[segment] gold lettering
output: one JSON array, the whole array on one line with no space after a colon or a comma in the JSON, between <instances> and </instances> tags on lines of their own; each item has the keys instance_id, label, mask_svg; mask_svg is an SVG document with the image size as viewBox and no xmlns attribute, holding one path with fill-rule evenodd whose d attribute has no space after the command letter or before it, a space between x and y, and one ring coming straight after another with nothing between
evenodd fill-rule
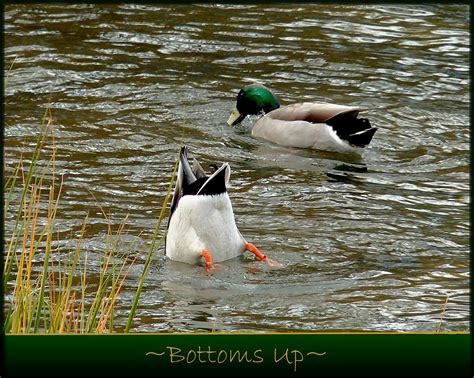
<instances>
[{"instance_id":1,"label":"gold lettering","mask_svg":"<svg viewBox=\"0 0 474 378\"><path fill-rule=\"evenodd\" d=\"M201 359L201 354L206 353L206 351L202 351L200 345L198 348L198 353L197 351L198 358L200 363L205 363L206 361Z\"/></svg>"},{"instance_id":2,"label":"gold lettering","mask_svg":"<svg viewBox=\"0 0 474 378\"><path fill-rule=\"evenodd\" d=\"M146 355L149 356L147 355L152 355L161 356L165 354L165 352L160 353L156 352L147 352Z\"/></svg>"},{"instance_id":3,"label":"gold lettering","mask_svg":"<svg viewBox=\"0 0 474 378\"><path fill-rule=\"evenodd\" d=\"M254 351L254 358L253 362L256 363L262 363L264 361L263 357L262 357L257 353L260 352L264 352L260 349Z\"/></svg>"},{"instance_id":4,"label":"gold lettering","mask_svg":"<svg viewBox=\"0 0 474 378\"><path fill-rule=\"evenodd\" d=\"M299 362L303 362L304 358L303 354L298 350L294 350L292 351L294 358L293 357L294 367L294 371L296 371L298 361ZM301 358L298 358L299 357Z\"/></svg>"},{"instance_id":5,"label":"gold lettering","mask_svg":"<svg viewBox=\"0 0 474 378\"><path fill-rule=\"evenodd\" d=\"M196 360L197 356L197 355L195 351L191 349L191 350L188 351L186 359L186 362L189 364L193 363ZM190 355L194 355L193 356L192 360L190 360Z\"/></svg>"},{"instance_id":6,"label":"gold lettering","mask_svg":"<svg viewBox=\"0 0 474 378\"><path fill-rule=\"evenodd\" d=\"M181 352L181 349L176 347L168 346L167 349L169 350L170 358L170 363L177 363L182 361L186 358L185 357L179 354L177 354ZM178 360L175 360L175 355L177 355ZM176 349L176 353L175 351Z\"/></svg>"},{"instance_id":7,"label":"gold lettering","mask_svg":"<svg viewBox=\"0 0 474 378\"><path fill-rule=\"evenodd\" d=\"M312 355L323 356L327 353L325 352L320 353L316 352L308 352L307 355Z\"/></svg>"},{"instance_id":8,"label":"gold lettering","mask_svg":"<svg viewBox=\"0 0 474 378\"><path fill-rule=\"evenodd\" d=\"M274 352L274 359L275 363L279 363L282 359L286 357L286 360L288 364L292 364L291 363L288 357L288 347L286 350L284 354L279 358L277 358L277 350L275 347Z\"/></svg>"},{"instance_id":9,"label":"gold lettering","mask_svg":"<svg viewBox=\"0 0 474 378\"><path fill-rule=\"evenodd\" d=\"M220 350L217 357L217 362L220 364L224 363L225 361L226 363L227 357L227 352L224 350ZM223 359L221 359L221 354L225 355L224 356Z\"/></svg>"},{"instance_id":10,"label":"gold lettering","mask_svg":"<svg viewBox=\"0 0 474 378\"><path fill-rule=\"evenodd\" d=\"M250 362L253 361L248 359L247 351L244 352L242 356L241 357L241 352L238 350L233 353L232 349L230 352L230 362L234 362L232 361L234 360L236 355L238 356L238 361L239 363L243 361L245 357L246 362Z\"/></svg>"},{"instance_id":11,"label":"gold lettering","mask_svg":"<svg viewBox=\"0 0 474 378\"><path fill-rule=\"evenodd\" d=\"M211 354L214 354L218 352L215 351L210 349L212 348L209 345L208 347L208 356L209 362L214 363L217 361L215 360L211 360Z\"/></svg>"},{"instance_id":12,"label":"gold lettering","mask_svg":"<svg viewBox=\"0 0 474 378\"><path fill-rule=\"evenodd\" d=\"M227 362L232 363L236 362L240 363L244 362L258 364L264 362L263 349L255 349L249 358L249 351L233 350L214 350L208 345L207 349L203 349L199 345L197 350L191 349L184 354L179 347L169 346L166 347L169 355L169 363L174 364L184 361L188 364L192 364L198 361L201 364L209 363L214 364L214 363L223 364ZM312 351L304 353L296 349L290 351L289 348L282 350L274 349L274 363L278 364L282 362L293 366L293 370L296 372L298 364L303 363L305 356L325 356L327 352L316 352ZM165 352L154 352L153 351L145 353L146 357L150 355L161 356L168 354Z\"/></svg>"}]
</instances>

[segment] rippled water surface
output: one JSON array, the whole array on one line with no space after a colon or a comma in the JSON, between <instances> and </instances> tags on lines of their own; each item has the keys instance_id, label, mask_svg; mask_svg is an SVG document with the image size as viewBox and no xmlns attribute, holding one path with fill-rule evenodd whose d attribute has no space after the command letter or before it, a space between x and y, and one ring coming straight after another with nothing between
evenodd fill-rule
<instances>
[{"instance_id":1,"label":"rippled water surface","mask_svg":"<svg viewBox=\"0 0 474 378\"><path fill-rule=\"evenodd\" d=\"M228 160L233 170L230 193L238 226L244 236L285 267L273 270L247 256L225 263L227 269L209 275L201 268L166 261L161 247L157 250L140 302L133 331L351 331L469 331L469 8L465 5L380 5L368 6L317 4L213 5L102 5L7 5L5 13L5 71L13 64L5 86L4 169L8 175L21 157L32 152L44 109L49 105L53 113L57 171L64 176L64 188L56 225L65 246L77 236L88 210L90 227L84 239L91 274L95 274L103 249L107 223L96 203L97 199L116 227L129 214L124 244L132 247L138 261L130 275L119 302L119 316L126 317L180 146L185 143L205 167ZM378 129L370 146L359 156L285 148L252 137L247 130L251 119L237 129L225 125L240 87L256 80L272 88L284 104L300 101L333 102L367 108L365 114ZM368 171L352 172L344 179L329 178L328 172L343 174L355 167L366 166Z\"/></svg>"}]
</instances>

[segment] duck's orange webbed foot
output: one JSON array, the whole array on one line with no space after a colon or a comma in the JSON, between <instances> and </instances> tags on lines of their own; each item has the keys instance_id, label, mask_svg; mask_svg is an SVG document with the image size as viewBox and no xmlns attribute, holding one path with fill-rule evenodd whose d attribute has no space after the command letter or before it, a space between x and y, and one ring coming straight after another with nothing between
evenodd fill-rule
<instances>
[{"instance_id":1,"label":"duck's orange webbed foot","mask_svg":"<svg viewBox=\"0 0 474 378\"><path fill-rule=\"evenodd\" d=\"M207 249L204 249L201 254L205 261L205 266L206 270L211 270L215 267L214 266L211 254Z\"/></svg>"},{"instance_id":2,"label":"duck's orange webbed foot","mask_svg":"<svg viewBox=\"0 0 474 378\"><path fill-rule=\"evenodd\" d=\"M271 267L279 268L283 266L282 265L276 261L271 259L270 259L259 250L254 244L250 243L247 242L245 245L245 249L250 252L254 254L260 261L265 261Z\"/></svg>"},{"instance_id":3,"label":"duck's orange webbed foot","mask_svg":"<svg viewBox=\"0 0 474 378\"><path fill-rule=\"evenodd\" d=\"M220 264L217 264L213 263L212 256L209 250L205 249L204 249L201 254L205 261L205 268L207 272L213 271L217 269L224 269L224 266Z\"/></svg>"},{"instance_id":4,"label":"duck's orange webbed foot","mask_svg":"<svg viewBox=\"0 0 474 378\"><path fill-rule=\"evenodd\" d=\"M260 261L265 261L267 258L267 256L262 253L254 244L250 243L246 243L245 245L245 249L250 252L254 254Z\"/></svg>"}]
</instances>

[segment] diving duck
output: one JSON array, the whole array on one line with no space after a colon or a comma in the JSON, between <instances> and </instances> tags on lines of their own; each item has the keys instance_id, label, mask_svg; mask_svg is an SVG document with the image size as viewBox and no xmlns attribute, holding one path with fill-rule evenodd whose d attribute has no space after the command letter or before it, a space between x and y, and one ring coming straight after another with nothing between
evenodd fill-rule
<instances>
[{"instance_id":1,"label":"diving duck","mask_svg":"<svg viewBox=\"0 0 474 378\"><path fill-rule=\"evenodd\" d=\"M239 231L236 225L232 205L226 187L230 177L230 167L228 163L224 163L208 177L204 170L197 160L193 159L192 168L188 160L187 153L187 146L182 146L180 153L177 180L171 205L166 242L166 256L172 260L192 264L198 264L203 260L207 270L215 269L214 263L234 258L248 251L254 254L258 260L265 261L272 266L275 262L269 259L254 245L246 241Z\"/></svg>"},{"instance_id":2,"label":"diving duck","mask_svg":"<svg viewBox=\"0 0 474 378\"><path fill-rule=\"evenodd\" d=\"M251 84L241 89L237 96L236 106L226 123L231 126L241 123L247 115L262 115L253 126L251 132L253 136L259 137L284 146L342 152L360 152L362 148L369 144L377 129L371 125L368 119L357 117L361 109L357 107L326 103L308 102L298 103L281 107L277 97L265 86L258 84Z\"/></svg>"}]
</instances>

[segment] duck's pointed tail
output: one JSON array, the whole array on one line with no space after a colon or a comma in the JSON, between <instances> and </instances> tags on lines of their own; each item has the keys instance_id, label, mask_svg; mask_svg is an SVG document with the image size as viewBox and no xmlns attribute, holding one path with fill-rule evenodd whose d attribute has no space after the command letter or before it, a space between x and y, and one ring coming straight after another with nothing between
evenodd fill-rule
<instances>
[{"instance_id":1,"label":"duck's pointed tail","mask_svg":"<svg viewBox=\"0 0 474 378\"><path fill-rule=\"evenodd\" d=\"M346 139L348 143L354 146L360 147L364 147L368 145L371 141L377 129L376 127L371 127L369 121L365 119L357 119L358 121L362 121L366 120L369 127L360 131L358 131L348 135Z\"/></svg>"},{"instance_id":2,"label":"duck's pointed tail","mask_svg":"<svg viewBox=\"0 0 474 378\"><path fill-rule=\"evenodd\" d=\"M339 137L347 142L351 145L357 147L365 147L370 143L377 129L376 127L372 127L369 120L366 118L357 118L357 112L353 113L348 113L340 114L326 121L327 124L331 126Z\"/></svg>"},{"instance_id":3,"label":"duck's pointed tail","mask_svg":"<svg viewBox=\"0 0 474 378\"><path fill-rule=\"evenodd\" d=\"M213 195L220 194L226 192L226 184L228 181L228 177L230 174L230 167L228 163L223 163L223 165L210 176L202 185L199 190L196 194L199 195Z\"/></svg>"}]
</instances>

